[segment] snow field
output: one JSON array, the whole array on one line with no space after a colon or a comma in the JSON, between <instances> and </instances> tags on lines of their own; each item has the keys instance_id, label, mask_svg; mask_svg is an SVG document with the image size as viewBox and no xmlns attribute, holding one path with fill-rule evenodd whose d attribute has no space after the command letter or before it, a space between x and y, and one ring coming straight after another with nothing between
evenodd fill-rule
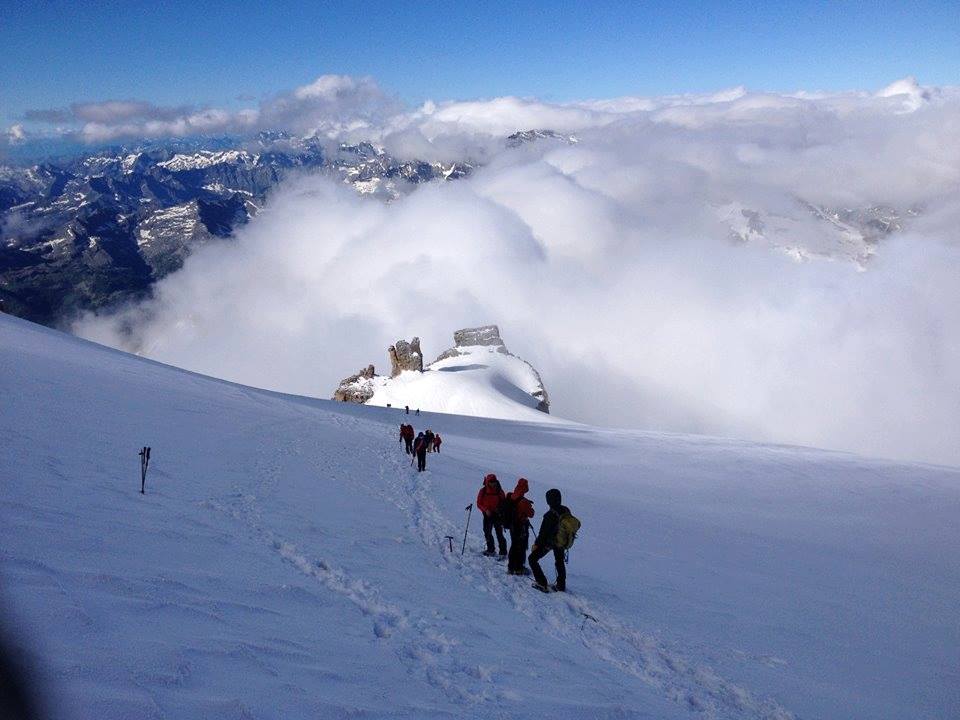
<instances>
[{"instance_id":1,"label":"snow field","mask_svg":"<svg viewBox=\"0 0 960 720\"><path fill-rule=\"evenodd\" d=\"M607 431L556 423L516 423L346 405L270 393L188 374L0 315L0 570L9 626L33 655L51 712L66 718L488 718L594 717L599 718L947 718L960 708L958 668L960 585L960 470L864 460L850 455L705 438ZM480 554L480 520L474 512L466 556L448 553L446 535L462 540L465 508L490 470L510 489L521 473L530 480L539 523L545 489L555 484L585 524L568 566L570 594L541 595ZM428 473L414 473L395 432L401 419L444 435L443 453L428 455ZM154 448L145 497L140 495L137 450L146 443Z\"/></svg>"}]
</instances>

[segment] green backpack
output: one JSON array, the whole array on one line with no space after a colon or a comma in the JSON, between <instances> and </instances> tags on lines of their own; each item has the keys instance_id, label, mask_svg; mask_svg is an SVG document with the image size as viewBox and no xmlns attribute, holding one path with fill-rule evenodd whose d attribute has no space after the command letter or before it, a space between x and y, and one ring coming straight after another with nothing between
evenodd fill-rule
<instances>
[{"instance_id":1,"label":"green backpack","mask_svg":"<svg viewBox=\"0 0 960 720\"><path fill-rule=\"evenodd\" d=\"M556 538L556 547L565 550L569 550L574 543L581 525L581 521L569 512L560 517Z\"/></svg>"}]
</instances>

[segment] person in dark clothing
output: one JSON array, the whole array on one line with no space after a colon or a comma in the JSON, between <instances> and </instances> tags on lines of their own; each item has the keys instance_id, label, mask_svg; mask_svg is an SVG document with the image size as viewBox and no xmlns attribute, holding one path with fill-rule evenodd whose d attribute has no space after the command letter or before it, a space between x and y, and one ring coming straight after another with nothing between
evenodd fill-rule
<instances>
[{"instance_id":1,"label":"person in dark clothing","mask_svg":"<svg viewBox=\"0 0 960 720\"><path fill-rule=\"evenodd\" d=\"M434 437L433 446L435 452L439 453L442 440L438 433Z\"/></svg>"},{"instance_id":2,"label":"person in dark clothing","mask_svg":"<svg viewBox=\"0 0 960 720\"><path fill-rule=\"evenodd\" d=\"M498 514L498 508L505 495L496 476L491 473L485 476L482 487L478 493L476 505L483 515L483 531L486 542L486 548L485 555L495 555L493 534L495 530L499 549L499 555L504 558L507 554L506 541L503 532L503 526Z\"/></svg>"},{"instance_id":3,"label":"person in dark clothing","mask_svg":"<svg viewBox=\"0 0 960 720\"><path fill-rule=\"evenodd\" d=\"M425 433L424 436L426 444L427 452L433 452L433 445L435 436L432 430L428 429Z\"/></svg>"},{"instance_id":4,"label":"person in dark clothing","mask_svg":"<svg viewBox=\"0 0 960 720\"><path fill-rule=\"evenodd\" d=\"M557 533L561 516L569 513L569 509L561 504L561 492L556 489L551 489L546 492L546 501L550 509L544 514L539 531L528 560L536 582L534 587L544 592L566 590L566 569L563 549L555 546ZM556 583L552 586L548 586L546 577L538 561L553 551L556 570Z\"/></svg>"},{"instance_id":5,"label":"person in dark clothing","mask_svg":"<svg viewBox=\"0 0 960 720\"><path fill-rule=\"evenodd\" d=\"M409 405L406 405L405 408L405 413L408 414L409 414Z\"/></svg>"},{"instance_id":6,"label":"person in dark clothing","mask_svg":"<svg viewBox=\"0 0 960 720\"><path fill-rule=\"evenodd\" d=\"M416 437L413 447L417 460L418 472L422 472L426 470L426 458L427 446L424 435L422 432Z\"/></svg>"},{"instance_id":7,"label":"person in dark clothing","mask_svg":"<svg viewBox=\"0 0 960 720\"><path fill-rule=\"evenodd\" d=\"M401 427L400 435L405 444L405 450L408 455L414 455L413 442L415 438L415 432L413 426L408 424L402 424Z\"/></svg>"},{"instance_id":8,"label":"person in dark clothing","mask_svg":"<svg viewBox=\"0 0 960 720\"><path fill-rule=\"evenodd\" d=\"M534 515L533 503L524 496L529 490L528 481L524 478L519 478L514 490L506 496L510 513L508 528L510 535L510 544L508 556L508 573L516 575L526 575L530 572L525 566L526 555L529 539L529 521Z\"/></svg>"}]
</instances>

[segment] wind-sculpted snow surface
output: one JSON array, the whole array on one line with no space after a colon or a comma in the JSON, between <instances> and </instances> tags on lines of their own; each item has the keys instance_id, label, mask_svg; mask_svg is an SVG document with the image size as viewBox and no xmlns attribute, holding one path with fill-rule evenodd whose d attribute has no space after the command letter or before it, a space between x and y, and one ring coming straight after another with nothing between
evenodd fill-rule
<instances>
[{"instance_id":1,"label":"wind-sculpted snow surface","mask_svg":"<svg viewBox=\"0 0 960 720\"><path fill-rule=\"evenodd\" d=\"M281 395L214 380L100 347L0 315L0 566L8 627L28 652L51 717L73 718L650 718L764 719L869 717L874 720L954 717L960 707L958 647L960 469L871 461L844 454L687 436L597 430L579 425L507 422L427 413L411 421L444 434L443 453L429 456L427 473L414 473L396 435L402 411ZM510 487L519 474L529 478L539 517L545 489L556 485L585 525L570 556L569 594L542 595L480 553L479 520L474 511L465 556L449 552L447 535L461 541L466 507L489 470ZM154 449L144 495L140 495L137 450L146 443Z\"/></svg>"}]
</instances>

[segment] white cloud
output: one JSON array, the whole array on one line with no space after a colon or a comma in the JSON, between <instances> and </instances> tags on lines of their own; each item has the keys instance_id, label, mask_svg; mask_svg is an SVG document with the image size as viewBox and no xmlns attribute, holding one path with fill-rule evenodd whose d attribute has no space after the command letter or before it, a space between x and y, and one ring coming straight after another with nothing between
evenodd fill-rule
<instances>
[{"instance_id":1,"label":"white cloud","mask_svg":"<svg viewBox=\"0 0 960 720\"><path fill-rule=\"evenodd\" d=\"M472 103L435 103L405 114L386 113L382 124L368 113L366 132L427 153L482 152L487 163L468 180L422 187L391 206L356 196L350 189L318 177L296 179L277 191L264 212L231 241L204 247L156 288L156 298L114 317L88 318L76 329L88 337L142 351L154 358L255 385L328 397L339 379L371 361L385 361L384 347L398 337L421 336L428 354L446 348L456 327L497 321L510 347L541 369L557 414L604 424L716 433L960 464L960 167L960 96L943 88L909 113L888 97L864 93L819 96L752 94L736 90L711 97L623 99L562 106L514 98ZM786 241L808 248L833 243L839 256L847 240L799 206L799 200L836 209L886 204L902 211L922 204L919 217L906 217L904 232L880 241L865 273L849 262L797 262L767 244L730 244L722 215L743 209L761 211L771 234L782 223ZM501 135L523 127L550 127L579 134L577 145L545 141L505 151ZM328 80L315 89L324 102L341 91L341 80Z\"/></svg>"},{"instance_id":2,"label":"white cloud","mask_svg":"<svg viewBox=\"0 0 960 720\"><path fill-rule=\"evenodd\" d=\"M372 78L324 74L311 83L262 101L258 106L232 111L216 108L195 108L188 106L159 106L149 102L133 100L74 103L68 108L41 109L25 112L25 119L29 122L66 125L58 131L85 142L94 143L129 138L150 138L229 133L246 133L263 129L292 131L299 134L338 137L383 124L402 109L397 100L383 92Z\"/></svg>"},{"instance_id":3,"label":"white cloud","mask_svg":"<svg viewBox=\"0 0 960 720\"><path fill-rule=\"evenodd\" d=\"M7 142L12 145L22 143L26 141L27 135L22 124L13 124L7 129L6 136Z\"/></svg>"}]
</instances>

